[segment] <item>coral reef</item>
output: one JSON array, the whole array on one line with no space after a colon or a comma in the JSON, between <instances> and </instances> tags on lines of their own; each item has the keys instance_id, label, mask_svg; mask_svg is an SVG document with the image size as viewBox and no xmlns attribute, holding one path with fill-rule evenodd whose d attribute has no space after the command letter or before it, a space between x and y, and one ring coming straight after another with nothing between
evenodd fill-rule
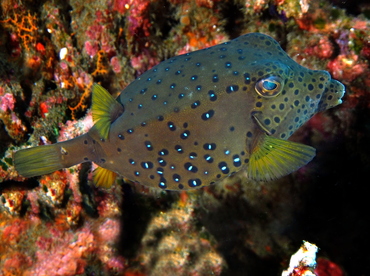
<instances>
[{"instance_id":1,"label":"coral reef","mask_svg":"<svg viewBox=\"0 0 370 276\"><path fill-rule=\"evenodd\" d=\"M142 248L139 252L138 257L142 266L148 275L220 275L225 264L223 259L216 249L214 240L210 240L211 236L204 227L197 226L197 222L193 200L189 199L187 194L183 192L178 201L173 203L170 210L161 212L152 218L147 229L142 238Z\"/></svg>"},{"instance_id":2,"label":"coral reef","mask_svg":"<svg viewBox=\"0 0 370 276\"><path fill-rule=\"evenodd\" d=\"M306 241L304 241L300 249L294 254L292 256L290 260L289 267L288 269L283 271L282 276L312 276L317 275L313 271L316 266L316 254L318 249L317 246Z\"/></svg>"},{"instance_id":3,"label":"coral reef","mask_svg":"<svg viewBox=\"0 0 370 276\"><path fill-rule=\"evenodd\" d=\"M229 0L168 0L54 1L2 0L0 7L0 275L167 275L278 275L289 266L289 259L304 239L317 244L319 249L316 270L309 270L317 275L366 275L369 244L367 202L368 186L364 181L370 168L370 68L370 5L363 0L347 5L344 1L300 0ZM95 166L85 164L36 178L26 179L18 175L12 163L12 153L19 149L71 139L87 131L92 125L90 109L92 83L99 82L115 96L139 75L167 58L223 42L249 32L260 32L273 36L294 60L310 69L327 70L332 76L345 84L347 89L343 104L330 111L316 115L293 136L291 140L302 141L317 148L317 156L311 163L292 175L270 183L256 183L248 181L242 172L217 185L192 192L182 194L152 190L120 179L110 190L93 187L91 172Z\"/></svg>"},{"instance_id":4,"label":"coral reef","mask_svg":"<svg viewBox=\"0 0 370 276\"><path fill-rule=\"evenodd\" d=\"M18 218L6 218L1 214L1 220L4 221L1 225L1 275L47 275L51 276L62 275L66 276L78 275L95 271L99 273L103 271L114 273L121 273L125 267L125 259L117 255L114 244L119 236L120 224L118 220L113 218L109 219L97 220L93 222L85 222L75 231L68 230L67 226L57 220L54 222L44 223L38 218L34 216L30 220L26 220Z\"/></svg>"}]
</instances>

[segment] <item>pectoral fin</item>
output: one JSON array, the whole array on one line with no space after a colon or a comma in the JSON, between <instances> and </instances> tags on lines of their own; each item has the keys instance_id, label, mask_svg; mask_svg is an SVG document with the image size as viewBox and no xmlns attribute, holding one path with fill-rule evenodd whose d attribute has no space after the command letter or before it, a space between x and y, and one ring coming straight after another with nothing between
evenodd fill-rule
<instances>
[{"instance_id":1,"label":"pectoral fin","mask_svg":"<svg viewBox=\"0 0 370 276\"><path fill-rule=\"evenodd\" d=\"M264 134L263 134L252 151L249 163L248 171L248 177L254 180L261 181L270 181L291 173L303 166L314 158L316 150L309 146L285 140L280 139Z\"/></svg>"}]
</instances>

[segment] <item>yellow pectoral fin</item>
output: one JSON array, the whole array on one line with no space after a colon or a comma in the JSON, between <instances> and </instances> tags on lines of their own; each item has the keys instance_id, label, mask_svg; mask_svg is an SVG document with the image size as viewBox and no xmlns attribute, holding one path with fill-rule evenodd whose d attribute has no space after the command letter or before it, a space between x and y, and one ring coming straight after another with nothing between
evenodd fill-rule
<instances>
[{"instance_id":1,"label":"yellow pectoral fin","mask_svg":"<svg viewBox=\"0 0 370 276\"><path fill-rule=\"evenodd\" d=\"M101 86L97 84L94 84L92 94L92 112L93 120L101 138L108 140L109 130L112 122L120 116L123 112L123 106L119 103Z\"/></svg>"},{"instance_id":2,"label":"yellow pectoral fin","mask_svg":"<svg viewBox=\"0 0 370 276\"><path fill-rule=\"evenodd\" d=\"M95 170L94 171L93 180L96 186L106 188L110 188L114 183L116 179L117 175L116 173L104 168L100 167L99 167Z\"/></svg>"},{"instance_id":3,"label":"yellow pectoral fin","mask_svg":"<svg viewBox=\"0 0 370 276\"><path fill-rule=\"evenodd\" d=\"M291 173L303 166L314 158L316 150L309 146L293 142L272 137L265 134L266 135L261 136L261 140L257 144L253 150L250 158L248 170L248 177L254 180L261 181L270 181Z\"/></svg>"}]
</instances>

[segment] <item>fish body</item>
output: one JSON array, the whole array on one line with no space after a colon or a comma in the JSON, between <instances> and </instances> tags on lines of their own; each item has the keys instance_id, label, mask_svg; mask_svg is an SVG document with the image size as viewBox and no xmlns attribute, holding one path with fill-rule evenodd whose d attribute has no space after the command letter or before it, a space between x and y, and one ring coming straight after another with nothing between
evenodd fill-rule
<instances>
[{"instance_id":1,"label":"fish body","mask_svg":"<svg viewBox=\"0 0 370 276\"><path fill-rule=\"evenodd\" d=\"M98 84L93 87L92 109L95 125L88 133L69 141L15 152L14 163L19 173L27 177L48 173L55 170L83 162L96 162L100 167L96 174L97 185L108 186L114 181L115 173L134 181L152 187L175 190L196 188L212 184L240 170L247 170L249 178L260 181L268 181L290 173L309 162L315 156L315 150L311 147L286 140L304 123L316 113L340 104L344 91L344 86L336 80L332 80L328 72L308 69L301 66L291 59L271 37L258 33L251 33L221 44L166 60L146 72L124 89L116 100ZM43 160L38 160L37 155L43 156Z\"/></svg>"}]
</instances>

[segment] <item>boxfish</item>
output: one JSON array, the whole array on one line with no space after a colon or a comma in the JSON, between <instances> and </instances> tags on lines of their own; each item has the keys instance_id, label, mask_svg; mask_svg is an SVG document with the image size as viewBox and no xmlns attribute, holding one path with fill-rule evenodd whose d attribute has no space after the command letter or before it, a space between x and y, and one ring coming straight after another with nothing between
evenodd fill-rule
<instances>
[{"instance_id":1,"label":"boxfish","mask_svg":"<svg viewBox=\"0 0 370 276\"><path fill-rule=\"evenodd\" d=\"M344 84L332 79L327 71L307 69L292 60L274 39L261 33L250 33L221 44L168 59L148 70L126 87L116 99L99 84L94 84L92 90L92 111L94 126L85 134L67 141L20 150L14 153L14 165L20 176L31 177L46 174L84 162L94 162L99 166L94 172L94 184L103 187L110 187L115 181L117 175L147 186L171 190L182 190L198 188L215 183L241 170L246 171L248 178L257 181L270 181L291 173L308 163L315 155L315 148L287 140L296 130L316 113L333 107L341 103L345 90Z\"/></svg>"}]
</instances>

